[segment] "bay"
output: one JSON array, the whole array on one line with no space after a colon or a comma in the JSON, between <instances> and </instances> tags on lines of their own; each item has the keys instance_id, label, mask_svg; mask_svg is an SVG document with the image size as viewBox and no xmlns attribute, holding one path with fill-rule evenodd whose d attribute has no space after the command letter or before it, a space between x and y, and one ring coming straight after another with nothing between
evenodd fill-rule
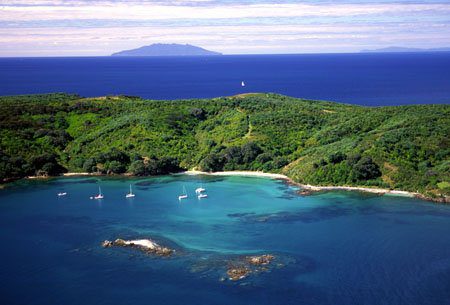
<instances>
[{"instance_id":1,"label":"bay","mask_svg":"<svg viewBox=\"0 0 450 305\"><path fill-rule=\"evenodd\" d=\"M60 178L44 181L20 181L0 191L0 235L2 246L0 253L0 290L3 304L81 304L126 304L409 304L445 304L450 302L450 244L447 236L450 231L450 206L435 204L411 198L347 192L332 192L304 197L296 195L297 188L279 180L250 177L223 177L177 175L143 179L94 177ZM274 267L236 282L226 279L227 263L236 258L267 253L275 255ZM104 239L113 240L120 237L126 239L151 238L176 250L176 254L168 258L152 257L130 248L102 248L101 243ZM198 201L193 191L200 186L206 188L209 197ZM100 201L88 199L98 191L100 185L106 198ZM185 186L190 197L180 202L177 198ZM131 199L125 198L130 183L137 197ZM66 191L68 196L58 197L57 192Z\"/></svg>"}]
</instances>

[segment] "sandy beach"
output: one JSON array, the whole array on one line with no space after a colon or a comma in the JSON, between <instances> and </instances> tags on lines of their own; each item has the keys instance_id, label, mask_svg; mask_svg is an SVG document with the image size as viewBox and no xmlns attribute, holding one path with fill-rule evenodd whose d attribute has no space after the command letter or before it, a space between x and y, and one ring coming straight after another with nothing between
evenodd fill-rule
<instances>
[{"instance_id":1,"label":"sandy beach","mask_svg":"<svg viewBox=\"0 0 450 305\"><path fill-rule=\"evenodd\" d=\"M213 172L191 171L187 171L182 174L193 175L202 175L223 176L246 176L259 177L263 177L277 179L283 179L290 180L290 178L284 175L280 174L268 173L257 171L233 171Z\"/></svg>"},{"instance_id":2,"label":"sandy beach","mask_svg":"<svg viewBox=\"0 0 450 305\"><path fill-rule=\"evenodd\" d=\"M415 197L420 194L405 191L395 190L376 188L358 187L348 186L317 186L297 183L287 176L282 174L278 174L268 173L256 171L235 171L213 172L187 171L183 174L192 175L201 175L224 176L241 176L262 177L276 179L282 179L287 181L303 189L313 191L311 192L328 191L333 191L337 190L344 191L355 191L372 193L379 194L385 194L399 196L411 197Z\"/></svg>"},{"instance_id":3,"label":"sandy beach","mask_svg":"<svg viewBox=\"0 0 450 305\"><path fill-rule=\"evenodd\" d=\"M297 183L287 176L282 174L269 173L258 171L234 171L212 172L205 172L193 170L187 171L175 174L176 175L182 174L189 175L200 175L223 176L236 176L259 177L275 179L282 179L305 190L313 192L328 191L353 191L373 193L382 195L386 195L410 197L415 197L423 199L427 199L427 198L418 193L398 190L394 190L378 188L347 186L319 186ZM80 173L64 173L63 177L89 176L104 176L100 174L82 172ZM26 177L29 179L44 179L50 177L34 177Z\"/></svg>"},{"instance_id":4,"label":"sandy beach","mask_svg":"<svg viewBox=\"0 0 450 305\"><path fill-rule=\"evenodd\" d=\"M91 176L98 175L100 174L92 173L82 172L80 173L63 173L64 178L65 177L78 176Z\"/></svg>"}]
</instances>

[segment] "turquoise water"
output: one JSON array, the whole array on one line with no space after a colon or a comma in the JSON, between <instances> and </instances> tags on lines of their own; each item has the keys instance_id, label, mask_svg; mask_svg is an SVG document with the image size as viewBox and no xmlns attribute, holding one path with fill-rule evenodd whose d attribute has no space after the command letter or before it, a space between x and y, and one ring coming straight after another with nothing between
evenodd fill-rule
<instances>
[{"instance_id":1,"label":"turquoise water","mask_svg":"<svg viewBox=\"0 0 450 305\"><path fill-rule=\"evenodd\" d=\"M0 192L0 236L2 243L0 275L1 304L301 304L450 304L450 206L438 205L410 198L343 192L336 192L304 197L295 195L296 188L279 181L262 178L237 177L180 176L139 179L113 178L64 178L47 181L24 181ZM274 254L276 258L269 271L253 274L238 282L224 280L228 263L247 254ZM151 257L133 249L101 248L101 241L119 238L127 239L150 238L177 250L172 258ZM209 197L199 201L194 195L194 189L202 185L207 189ZM106 197L101 201L89 200L99 185ZM191 198L179 203L177 198L185 185ZM134 185L135 199L124 199L130 183ZM61 191L69 192L67 196L58 198L56 194Z\"/></svg>"}]
</instances>

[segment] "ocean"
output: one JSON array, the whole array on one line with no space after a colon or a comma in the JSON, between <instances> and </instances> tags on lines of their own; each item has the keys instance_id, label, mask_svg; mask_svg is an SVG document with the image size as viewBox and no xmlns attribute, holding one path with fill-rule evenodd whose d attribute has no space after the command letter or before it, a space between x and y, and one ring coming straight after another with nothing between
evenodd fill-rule
<instances>
[{"instance_id":1,"label":"ocean","mask_svg":"<svg viewBox=\"0 0 450 305\"><path fill-rule=\"evenodd\" d=\"M441 305L450 303L450 245L448 235L450 231L450 206L431 203L412 198L345 192L333 192L304 197L295 194L296 188L281 181L264 178L175 175L149 178L100 177L60 178L44 181L19 181L0 191L0 239L3 247L0 253L0 291L2 304L58 304L73 305L208 304L295 304L374 305L385 304L408 305ZM155 257L131 248L102 248L102 240L151 238L176 250L172 257ZM276 259L264 269L236 282L227 279L226 271L229 265L248 255L272 254ZM195 197L194 190L200 186L206 188L209 198L200 200ZM100 201L89 199L98 189L100 185L106 198ZM177 198L185 186L190 197L180 202ZM136 198L125 199L130 183ZM56 195L61 191L68 192L64 198Z\"/></svg>"},{"instance_id":2,"label":"ocean","mask_svg":"<svg viewBox=\"0 0 450 305\"><path fill-rule=\"evenodd\" d=\"M137 96L150 99L171 99L210 98L252 92L269 92L310 99L334 101L355 104L375 106L413 104L450 103L450 51L439 53L321 54L299 55L257 55L190 57L128 58L116 57L46 58L0 58L0 95L7 95L58 92L76 93L88 97L120 94ZM246 87L240 86L243 80Z\"/></svg>"}]
</instances>

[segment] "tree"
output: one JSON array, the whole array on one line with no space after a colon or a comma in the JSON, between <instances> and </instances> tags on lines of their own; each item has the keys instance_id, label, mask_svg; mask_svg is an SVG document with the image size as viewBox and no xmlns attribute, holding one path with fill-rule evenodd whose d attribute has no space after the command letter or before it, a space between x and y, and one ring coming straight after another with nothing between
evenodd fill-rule
<instances>
[{"instance_id":1,"label":"tree","mask_svg":"<svg viewBox=\"0 0 450 305\"><path fill-rule=\"evenodd\" d=\"M245 144L241 147L242 160L244 164L246 164L250 163L255 160L258 155L262 153L262 149L255 143L254 142L250 142Z\"/></svg>"},{"instance_id":2,"label":"tree","mask_svg":"<svg viewBox=\"0 0 450 305\"><path fill-rule=\"evenodd\" d=\"M158 167L158 174L164 174L175 173L181 171L182 169L180 168L178 160L176 158L168 157L164 157L157 161Z\"/></svg>"},{"instance_id":3,"label":"tree","mask_svg":"<svg viewBox=\"0 0 450 305\"><path fill-rule=\"evenodd\" d=\"M148 175L148 172L143 160L134 160L130 165L128 169L128 172L134 175L139 176L144 176Z\"/></svg>"},{"instance_id":4,"label":"tree","mask_svg":"<svg viewBox=\"0 0 450 305\"><path fill-rule=\"evenodd\" d=\"M240 147L238 146L232 146L225 149L224 154L225 160L226 158L227 163L230 163L241 164L243 160L242 151Z\"/></svg>"},{"instance_id":5,"label":"tree","mask_svg":"<svg viewBox=\"0 0 450 305\"><path fill-rule=\"evenodd\" d=\"M272 160L273 160L273 155L270 153L260 153L256 158L256 162L263 164Z\"/></svg>"},{"instance_id":6,"label":"tree","mask_svg":"<svg viewBox=\"0 0 450 305\"><path fill-rule=\"evenodd\" d=\"M83 165L83 170L89 173L91 173L97 171L97 163L95 159L94 158L90 158L86 160L85 161Z\"/></svg>"},{"instance_id":7,"label":"tree","mask_svg":"<svg viewBox=\"0 0 450 305\"><path fill-rule=\"evenodd\" d=\"M218 154L211 154L206 157L200 162L200 166L202 170L210 172L222 170L225 162L225 158Z\"/></svg>"},{"instance_id":8,"label":"tree","mask_svg":"<svg viewBox=\"0 0 450 305\"><path fill-rule=\"evenodd\" d=\"M374 163L371 157L362 157L353 167L352 173L352 177L357 180L368 180L377 178L381 176L381 172L378 165Z\"/></svg>"},{"instance_id":9,"label":"tree","mask_svg":"<svg viewBox=\"0 0 450 305\"><path fill-rule=\"evenodd\" d=\"M346 159L346 155L345 154L341 152L336 152L338 153L334 153L330 155L329 155L328 159L330 164L336 164L341 162L345 160Z\"/></svg>"},{"instance_id":10,"label":"tree","mask_svg":"<svg viewBox=\"0 0 450 305\"><path fill-rule=\"evenodd\" d=\"M107 169L108 173L120 174L125 172L126 170L126 166L118 161L114 161L116 160L109 162Z\"/></svg>"},{"instance_id":11,"label":"tree","mask_svg":"<svg viewBox=\"0 0 450 305\"><path fill-rule=\"evenodd\" d=\"M204 109L200 108L192 108L190 111L190 113L191 115L199 120L204 120L206 117L206 113Z\"/></svg>"},{"instance_id":12,"label":"tree","mask_svg":"<svg viewBox=\"0 0 450 305\"><path fill-rule=\"evenodd\" d=\"M278 157L274 159L273 164L274 168L278 169L283 167L289 164L288 160L284 157Z\"/></svg>"}]
</instances>

